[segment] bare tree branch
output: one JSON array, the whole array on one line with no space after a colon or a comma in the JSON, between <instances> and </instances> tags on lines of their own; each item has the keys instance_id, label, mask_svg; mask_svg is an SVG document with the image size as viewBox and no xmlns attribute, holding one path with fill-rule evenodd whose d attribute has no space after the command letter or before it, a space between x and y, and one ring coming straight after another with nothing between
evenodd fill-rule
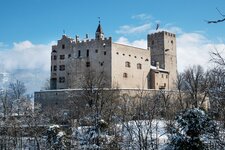
<instances>
[{"instance_id":1,"label":"bare tree branch","mask_svg":"<svg viewBox=\"0 0 225 150\"><path fill-rule=\"evenodd\" d=\"M225 15L221 13L221 11L217 8L216 8L218 12L223 18L222 19L214 20L207 20L205 21L209 24L214 23L219 23L225 21Z\"/></svg>"}]
</instances>

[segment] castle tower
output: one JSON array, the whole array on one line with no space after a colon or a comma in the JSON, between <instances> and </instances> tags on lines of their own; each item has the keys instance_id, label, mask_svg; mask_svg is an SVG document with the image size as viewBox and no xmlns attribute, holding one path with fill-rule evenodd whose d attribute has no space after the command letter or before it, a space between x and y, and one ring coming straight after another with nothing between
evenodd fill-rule
<instances>
[{"instance_id":1,"label":"castle tower","mask_svg":"<svg viewBox=\"0 0 225 150\"><path fill-rule=\"evenodd\" d=\"M164 31L160 32L148 35L147 39L148 41L148 47L150 47L151 51L151 62L153 66L156 66L156 63L159 64L159 67L168 71L169 73L169 86L168 84L169 89L176 89L176 87L175 83L177 79L177 65L176 46L176 36L175 34Z\"/></svg>"},{"instance_id":2,"label":"castle tower","mask_svg":"<svg viewBox=\"0 0 225 150\"><path fill-rule=\"evenodd\" d=\"M96 31L95 36L96 39L104 39L104 34L99 20L99 24Z\"/></svg>"}]
</instances>

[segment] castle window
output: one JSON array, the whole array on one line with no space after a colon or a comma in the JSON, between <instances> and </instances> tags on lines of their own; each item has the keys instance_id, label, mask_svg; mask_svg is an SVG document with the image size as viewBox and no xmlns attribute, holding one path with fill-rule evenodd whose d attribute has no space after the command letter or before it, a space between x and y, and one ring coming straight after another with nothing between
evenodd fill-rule
<instances>
[{"instance_id":1,"label":"castle window","mask_svg":"<svg viewBox=\"0 0 225 150\"><path fill-rule=\"evenodd\" d=\"M78 50L78 58L81 56L81 52L82 51Z\"/></svg>"},{"instance_id":2,"label":"castle window","mask_svg":"<svg viewBox=\"0 0 225 150\"><path fill-rule=\"evenodd\" d=\"M52 65L51 67L51 72L52 70Z\"/></svg>"},{"instance_id":3,"label":"castle window","mask_svg":"<svg viewBox=\"0 0 225 150\"><path fill-rule=\"evenodd\" d=\"M125 63L125 67L130 67L130 65L131 67L130 62L126 61Z\"/></svg>"},{"instance_id":4,"label":"castle window","mask_svg":"<svg viewBox=\"0 0 225 150\"><path fill-rule=\"evenodd\" d=\"M161 74L161 77L164 78L164 76L165 75Z\"/></svg>"},{"instance_id":5,"label":"castle window","mask_svg":"<svg viewBox=\"0 0 225 150\"><path fill-rule=\"evenodd\" d=\"M166 75L166 78L168 78L168 75Z\"/></svg>"},{"instance_id":6,"label":"castle window","mask_svg":"<svg viewBox=\"0 0 225 150\"><path fill-rule=\"evenodd\" d=\"M53 69L55 71L57 71L57 66L55 65Z\"/></svg>"},{"instance_id":7,"label":"castle window","mask_svg":"<svg viewBox=\"0 0 225 150\"><path fill-rule=\"evenodd\" d=\"M65 55L60 55L60 59L63 60L65 59Z\"/></svg>"},{"instance_id":8,"label":"castle window","mask_svg":"<svg viewBox=\"0 0 225 150\"><path fill-rule=\"evenodd\" d=\"M117 55L119 55L119 52L116 52Z\"/></svg>"},{"instance_id":9,"label":"castle window","mask_svg":"<svg viewBox=\"0 0 225 150\"><path fill-rule=\"evenodd\" d=\"M54 54L53 59L56 60L57 58L56 54L55 56Z\"/></svg>"},{"instance_id":10,"label":"castle window","mask_svg":"<svg viewBox=\"0 0 225 150\"><path fill-rule=\"evenodd\" d=\"M95 53L98 53L98 49L97 50L96 48Z\"/></svg>"},{"instance_id":11,"label":"castle window","mask_svg":"<svg viewBox=\"0 0 225 150\"><path fill-rule=\"evenodd\" d=\"M164 83L164 87L166 87L166 83Z\"/></svg>"},{"instance_id":12,"label":"castle window","mask_svg":"<svg viewBox=\"0 0 225 150\"><path fill-rule=\"evenodd\" d=\"M99 62L100 66L103 66L104 62L103 60L103 62Z\"/></svg>"},{"instance_id":13,"label":"castle window","mask_svg":"<svg viewBox=\"0 0 225 150\"><path fill-rule=\"evenodd\" d=\"M51 51L56 53L58 51L55 50Z\"/></svg>"},{"instance_id":14,"label":"castle window","mask_svg":"<svg viewBox=\"0 0 225 150\"><path fill-rule=\"evenodd\" d=\"M171 40L171 44L173 44L173 40Z\"/></svg>"},{"instance_id":15,"label":"castle window","mask_svg":"<svg viewBox=\"0 0 225 150\"><path fill-rule=\"evenodd\" d=\"M90 67L90 62L86 62L86 67Z\"/></svg>"},{"instance_id":16,"label":"castle window","mask_svg":"<svg viewBox=\"0 0 225 150\"><path fill-rule=\"evenodd\" d=\"M131 55L128 56L131 57Z\"/></svg>"},{"instance_id":17,"label":"castle window","mask_svg":"<svg viewBox=\"0 0 225 150\"><path fill-rule=\"evenodd\" d=\"M137 65L137 69L142 69L142 64L138 63Z\"/></svg>"},{"instance_id":18,"label":"castle window","mask_svg":"<svg viewBox=\"0 0 225 150\"><path fill-rule=\"evenodd\" d=\"M128 77L128 74L127 73L123 73L123 77L126 78Z\"/></svg>"},{"instance_id":19,"label":"castle window","mask_svg":"<svg viewBox=\"0 0 225 150\"><path fill-rule=\"evenodd\" d=\"M65 65L60 65L59 68L60 71L64 71L65 69Z\"/></svg>"},{"instance_id":20,"label":"castle window","mask_svg":"<svg viewBox=\"0 0 225 150\"><path fill-rule=\"evenodd\" d=\"M125 54L122 55L125 56Z\"/></svg>"},{"instance_id":21,"label":"castle window","mask_svg":"<svg viewBox=\"0 0 225 150\"><path fill-rule=\"evenodd\" d=\"M143 59L143 57L140 58Z\"/></svg>"},{"instance_id":22,"label":"castle window","mask_svg":"<svg viewBox=\"0 0 225 150\"><path fill-rule=\"evenodd\" d=\"M150 61L147 59L145 59L145 61Z\"/></svg>"},{"instance_id":23,"label":"castle window","mask_svg":"<svg viewBox=\"0 0 225 150\"><path fill-rule=\"evenodd\" d=\"M65 81L65 77L59 77L59 83L64 83Z\"/></svg>"},{"instance_id":24,"label":"castle window","mask_svg":"<svg viewBox=\"0 0 225 150\"><path fill-rule=\"evenodd\" d=\"M68 54L68 58L72 57L71 56L71 54Z\"/></svg>"},{"instance_id":25,"label":"castle window","mask_svg":"<svg viewBox=\"0 0 225 150\"><path fill-rule=\"evenodd\" d=\"M136 58L136 56L133 57Z\"/></svg>"},{"instance_id":26,"label":"castle window","mask_svg":"<svg viewBox=\"0 0 225 150\"><path fill-rule=\"evenodd\" d=\"M154 45L154 40L152 40L151 44Z\"/></svg>"},{"instance_id":27,"label":"castle window","mask_svg":"<svg viewBox=\"0 0 225 150\"><path fill-rule=\"evenodd\" d=\"M104 51L104 55L106 55L106 51Z\"/></svg>"},{"instance_id":28,"label":"castle window","mask_svg":"<svg viewBox=\"0 0 225 150\"><path fill-rule=\"evenodd\" d=\"M62 49L65 49L65 44L62 44Z\"/></svg>"},{"instance_id":29,"label":"castle window","mask_svg":"<svg viewBox=\"0 0 225 150\"><path fill-rule=\"evenodd\" d=\"M89 50L87 48L86 57L89 57Z\"/></svg>"}]
</instances>

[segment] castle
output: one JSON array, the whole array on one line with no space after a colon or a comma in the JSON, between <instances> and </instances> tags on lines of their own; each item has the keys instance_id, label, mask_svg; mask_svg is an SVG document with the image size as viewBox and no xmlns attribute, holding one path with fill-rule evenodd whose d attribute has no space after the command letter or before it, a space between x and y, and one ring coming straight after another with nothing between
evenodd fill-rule
<instances>
[{"instance_id":1,"label":"castle","mask_svg":"<svg viewBox=\"0 0 225 150\"><path fill-rule=\"evenodd\" d=\"M177 75L176 41L176 35L165 31L164 31L151 34L147 36L147 49L144 49L116 43L112 42L112 37L105 38L100 21L95 34L95 39L88 39L87 34L84 40L80 41L78 36L74 39L64 35L62 37L57 44L52 46L51 59L51 71L50 86L52 90L61 89L81 89L85 74L91 70L97 73L104 73L105 77L105 87L108 88L131 89L137 88L142 89L159 89L172 90L176 88L175 83Z\"/></svg>"},{"instance_id":2,"label":"castle","mask_svg":"<svg viewBox=\"0 0 225 150\"><path fill-rule=\"evenodd\" d=\"M164 31L151 34L147 36L147 49L144 49L112 42L112 37L105 38L100 21L95 34L95 39L89 39L87 35L85 39L81 41L78 36L74 39L64 35L62 37L57 44L52 46L51 59L51 67L50 90L35 92L34 97L35 103L40 103L44 107L53 109L52 108L68 109L70 105L67 100L70 99L71 95L82 95L85 89L90 90L90 88L100 88L89 81L92 87L84 88L86 81L94 77L89 75L89 79L85 78L88 75L93 74L99 77L104 76L102 79L104 83L101 89L118 90L122 93L133 95L139 90L142 90L147 92L157 91L161 89L169 91L176 89L177 68L176 45L176 38L175 34ZM81 97L79 106L84 102Z\"/></svg>"}]
</instances>

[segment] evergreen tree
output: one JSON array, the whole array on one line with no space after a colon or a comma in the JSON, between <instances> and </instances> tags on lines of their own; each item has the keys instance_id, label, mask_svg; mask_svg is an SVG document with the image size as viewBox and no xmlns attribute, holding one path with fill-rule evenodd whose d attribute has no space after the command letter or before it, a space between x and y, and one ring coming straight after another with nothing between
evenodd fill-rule
<instances>
[{"instance_id":1,"label":"evergreen tree","mask_svg":"<svg viewBox=\"0 0 225 150\"><path fill-rule=\"evenodd\" d=\"M181 111L177 116L176 115L175 122L172 127L169 127L170 131L169 142L167 149L177 150L200 150L207 149L209 143L216 143L218 139L219 133L215 122L210 119L210 118L204 111L197 108L191 108L193 109L188 109Z\"/></svg>"}]
</instances>

